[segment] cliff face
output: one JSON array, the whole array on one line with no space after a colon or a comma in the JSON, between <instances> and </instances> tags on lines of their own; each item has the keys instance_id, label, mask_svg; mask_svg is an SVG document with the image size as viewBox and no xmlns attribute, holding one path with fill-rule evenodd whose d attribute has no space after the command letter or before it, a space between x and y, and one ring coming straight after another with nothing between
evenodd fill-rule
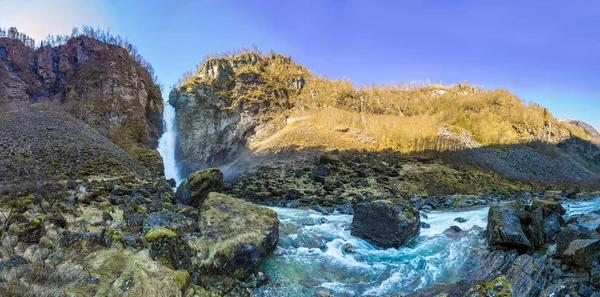
<instances>
[{"instance_id":1,"label":"cliff face","mask_svg":"<svg viewBox=\"0 0 600 297\"><path fill-rule=\"evenodd\" d=\"M127 151L134 152L139 149L155 149L162 130L162 101L160 88L154 84L149 73L132 58L125 49L83 36L72 38L64 45L53 47L47 46L34 50L24 45L21 41L0 37L0 111L4 112L22 109L32 104L41 105L66 112L81 120Z\"/></svg>"},{"instance_id":2,"label":"cliff face","mask_svg":"<svg viewBox=\"0 0 600 297\"><path fill-rule=\"evenodd\" d=\"M232 162L254 142L260 142L284 126L286 112L292 107L297 96L303 88L307 70L294 64L290 59L279 55L264 57L249 52L230 59L213 59L204 64L197 75L190 81L171 91L169 101L177 109L178 137L176 155L184 175L205 167L222 165Z\"/></svg>"}]
</instances>

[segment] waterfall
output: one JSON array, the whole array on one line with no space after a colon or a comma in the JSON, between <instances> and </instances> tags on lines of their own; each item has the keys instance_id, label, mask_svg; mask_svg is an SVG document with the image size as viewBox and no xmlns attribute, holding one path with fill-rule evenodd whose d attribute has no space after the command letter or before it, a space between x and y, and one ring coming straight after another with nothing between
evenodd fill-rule
<instances>
[{"instance_id":1,"label":"waterfall","mask_svg":"<svg viewBox=\"0 0 600 297\"><path fill-rule=\"evenodd\" d=\"M163 159L165 174L166 179L174 178L178 185L179 185L182 180L179 173L175 158L175 147L177 138L176 123L176 115L175 108L165 99L164 104L163 118L164 128L164 132L159 140L159 144L157 149Z\"/></svg>"}]
</instances>

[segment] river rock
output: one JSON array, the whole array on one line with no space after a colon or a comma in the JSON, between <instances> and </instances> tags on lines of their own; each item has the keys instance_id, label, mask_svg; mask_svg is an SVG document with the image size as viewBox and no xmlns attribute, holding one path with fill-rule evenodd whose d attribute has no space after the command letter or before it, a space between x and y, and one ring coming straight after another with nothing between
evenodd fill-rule
<instances>
[{"instance_id":1,"label":"river rock","mask_svg":"<svg viewBox=\"0 0 600 297\"><path fill-rule=\"evenodd\" d=\"M193 172L178 188L175 195L175 201L180 204L196 207L200 207L210 192L223 192L223 174L219 169L213 168Z\"/></svg>"},{"instance_id":2,"label":"river rock","mask_svg":"<svg viewBox=\"0 0 600 297\"><path fill-rule=\"evenodd\" d=\"M567 212L566 211L563 206L559 202L547 199L533 199L531 207L533 211L539 208L541 208L546 209L551 211L558 215L563 215ZM544 213L544 217L546 217L551 214L546 212Z\"/></svg>"},{"instance_id":3,"label":"river rock","mask_svg":"<svg viewBox=\"0 0 600 297\"><path fill-rule=\"evenodd\" d=\"M550 277L550 268L546 263L546 256L537 257L535 258L527 254L523 254L516 259L506 273L506 278L512 288L513 297L514 296L537 297L546 286Z\"/></svg>"},{"instance_id":4,"label":"river rock","mask_svg":"<svg viewBox=\"0 0 600 297\"><path fill-rule=\"evenodd\" d=\"M408 201L398 199L393 201L387 200L379 200L371 202L360 203L356 206L351 228L351 234L362 238L376 245L384 248L399 247L418 234L420 225L420 218L419 214Z\"/></svg>"},{"instance_id":5,"label":"river rock","mask_svg":"<svg viewBox=\"0 0 600 297\"><path fill-rule=\"evenodd\" d=\"M570 263L583 267L590 267L595 260L600 259L600 240L588 239L578 239L571 242L566 250L565 249L564 255Z\"/></svg>"},{"instance_id":6,"label":"river rock","mask_svg":"<svg viewBox=\"0 0 600 297\"><path fill-rule=\"evenodd\" d=\"M583 234L578 230L571 227L567 226L552 238L556 243L556 251L558 255L562 255L572 241L583 238Z\"/></svg>"},{"instance_id":7,"label":"river rock","mask_svg":"<svg viewBox=\"0 0 600 297\"><path fill-rule=\"evenodd\" d=\"M350 254L355 252L354 246L352 244L348 243L344 243L341 247L342 252L345 254Z\"/></svg>"},{"instance_id":8,"label":"river rock","mask_svg":"<svg viewBox=\"0 0 600 297\"><path fill-rule=\"evenodd\" d=\"M247 276L262 259L275 249L278 239L278 229L279 223L276 212L270 209L256 205L222 194L211 192L200 209L199 228L203 236L190 240L190 245L195 253L195 268L203 274L231 276L239 279Z\"/></svg>"},{"instance_id":9,"label":"river rock","mask_svg":"<svg viewBox=\"0 0 600 297\"><path fill-rule=\"evenodd\" d=\"M522 208L521 204L515 201L491 206L488 213L487 236L488 243L491 247L510 248L515 248L521 251L526 251L532 249L532 244L525 234L519 219L519 212Z\"/></svg>"},{"instance_id":10,"label":"river rock","mask_svg":"<svg viewBox=\"0 0 600 297\"><path fill-rule=\"evenodd\" d=\"M453 220L459 223L464 223L468 221L467 219L460 217L458 217Z\"/></svg>"}]
</instances>

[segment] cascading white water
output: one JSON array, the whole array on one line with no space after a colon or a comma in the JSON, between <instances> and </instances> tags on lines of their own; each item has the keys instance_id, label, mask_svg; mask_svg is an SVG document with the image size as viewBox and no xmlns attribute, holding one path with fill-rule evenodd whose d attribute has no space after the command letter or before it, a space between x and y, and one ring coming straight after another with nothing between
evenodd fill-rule
<instances>
[{"instance_id":1,"label":"cascading white water","mask_svg":"<svg viewBox=\"0 0 600 297\"><path fill-rule=\"evenodd\" d=\"M352 236L350 230L352 216L340 214L323 215L314 211L273 207L280 221L278 246L274 253L265 259L258 268L271 276L271 282L254 292L254 296L261 297L288 296L313 296L322 290L331 292L333 296L382 296L390 294L405 294L425 287L437 282L454 282L462 278L459 268L466 259L473 248L485 248L487 244L482 232L487 226L488 207L455 211L433 211L421 220L431 226L427 228L422 228L419 235L405 246L397 249L381 249L362 239ZM600 223L600 197L595 199L579 201L566 201L562 204L566 209L565 219L575 216L586 216L580 220L580 224L592 230ZM460 227L463 231L456 235L444 232L447 228L454 225ZM355 253L344 254L343 247L347 242L354 247ZM455 220L458 216L465 219L462 223Z\"/></svg>"},{"instance_id":2,"label":"cascading white water","mask_svg":"<svg viewBox=\"0 0 600 297\"><path fill-rule=\"evenodd\" d=\"M485 246L485 240L482 236L482 231L486 226L488 207L454 212L432 212L422 221L430 224L430 228L421 230L421 234L404 247L397 249L381 249L362 239L352 236L350 231L351 215L336 214L323 215L311 210L275 208L281 223L278 249L260 265L259 270L265 271L271 278L272 282L255 292L255 296L313 296L320 290L330 291L334 296L384 295L410 292L438 281L453 282L460 278L456 269L465 261L471 249ZM446 235L444 231L454 224L464 230L459 236ZM342 249L343 245L349 243L354 247L355 253L345 254ZM468 220L463 223L454 221L458 216Z\"/></svg>"},{"instance_id":3,"label":"cascading white water","mask_svg":"<svg viewBox=\"0 0 600 297\"><path fill-rule=\"evenodd\" d=\"M165 99L164 104L163 118L164 128L164 132L159 140L159 144L157 149L163 159L165 173L165 177L169 179L173 178L176 182L178 186L182 180L179 173L175 158L175 147L177 138L176 123L176 115L175 108Z\"/></svg>"}]
</instances>

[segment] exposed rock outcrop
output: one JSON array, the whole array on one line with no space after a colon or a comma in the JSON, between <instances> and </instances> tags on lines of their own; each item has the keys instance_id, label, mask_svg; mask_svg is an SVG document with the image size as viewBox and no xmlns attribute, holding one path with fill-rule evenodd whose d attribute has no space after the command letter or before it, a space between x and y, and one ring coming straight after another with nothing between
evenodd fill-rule
<instances>
[{"instance_id":1,"label":"exposed rock outcrop","mask_svg":"<svg viewBox=\"0 0 600 297\"><path fill-rule=\"evenodd\" d=\"M491 206L488 215L487 236L488 244L491 246L500 246L508 248L515 248L524 251L526 251L532 248L532 244L525 233L519 219L519 212L523 210L523 206L514 200L513 202L500 205L495 205Z\"/></svg>"},{"instance_id":2,"label":"exposed rock outcrop","mask_svg":"<svg viewBox=\"0 0 600 297\"><path fill-rule=\"evenodd\" d=\"M358 204L355 209L351 229L352 235L357 236L369 241L378 246L385 248L398 248L404 244L419 233L420 223L420 217L418 211L408 202L401 199L391 201L389 200L379 200L371 202Z\"/></svg>"},{"instance_id":3,"label":"exposed rock outcrop","mask_svg":"<svg viewBox=\"0 0 600 297\"><path fill-rule=\"evenodd\" d=\"M18 110L33 104L41 104L56 110L64 111L81 120L136 157L140 154L155 154L146 149L155 149L162 130L162 116L163 104L160 88L155 85L149 73L129 55L126 49L83 36L70 39L66 44L55 47L45 46L35 50L24 45L21 41L7 38L0 38L0 113ZM155 168L158 161L162 167L162 160L155 160L150 167Z\"/></svg>"},{"instance_id":4,"label":"exposed rock outcrop","mask_svg":"<svg viewBox=\"0 0 600 297\"><path fill-rule=\"evenodd\" d=\"M600 132L599 132L592 126L591 125L579 120L566 119L564 121L572 125L574 125L581 128L585 131L592 137L598 140L600 140Z\"/></svg>"},{"instance_id":5,"label":"exposed rock outcrop","mask_svg":"<svg viewBox=\"0 0 600 297\"><path fill-rule=\"evenodd\" d=\"M276 213L272 210L246 202L240 199L217 193L211 192L202 206L200 210L199 228L203 236L190 241L190 245L196 254L194 261L196 268L203 275L227 276L240 279L246 277L266 255L274 250L277 244L279 223Z\"/></svg>"},{"instance_id":6,"label":"exposed rock outcrop","mask_svg":"<svg viewBox=\"0 0 600 297\"><path fill-rule=\"evenodd\" d=\"M176 154L184 175L203 168L228 164L245 152L252 141L260 141L271 135L285 125L284 112L293 106L294 98L304 85L303 75L308 74L307 70L293 63L289 58L275 54L265 57L252 53L247 53L228 59L221 58L208 60L193 79L170 92L169 101L177 110L178 133L179 137L176 150ZM281 121L272 121L278 117Z\"/></svg>"}]
</instances>

